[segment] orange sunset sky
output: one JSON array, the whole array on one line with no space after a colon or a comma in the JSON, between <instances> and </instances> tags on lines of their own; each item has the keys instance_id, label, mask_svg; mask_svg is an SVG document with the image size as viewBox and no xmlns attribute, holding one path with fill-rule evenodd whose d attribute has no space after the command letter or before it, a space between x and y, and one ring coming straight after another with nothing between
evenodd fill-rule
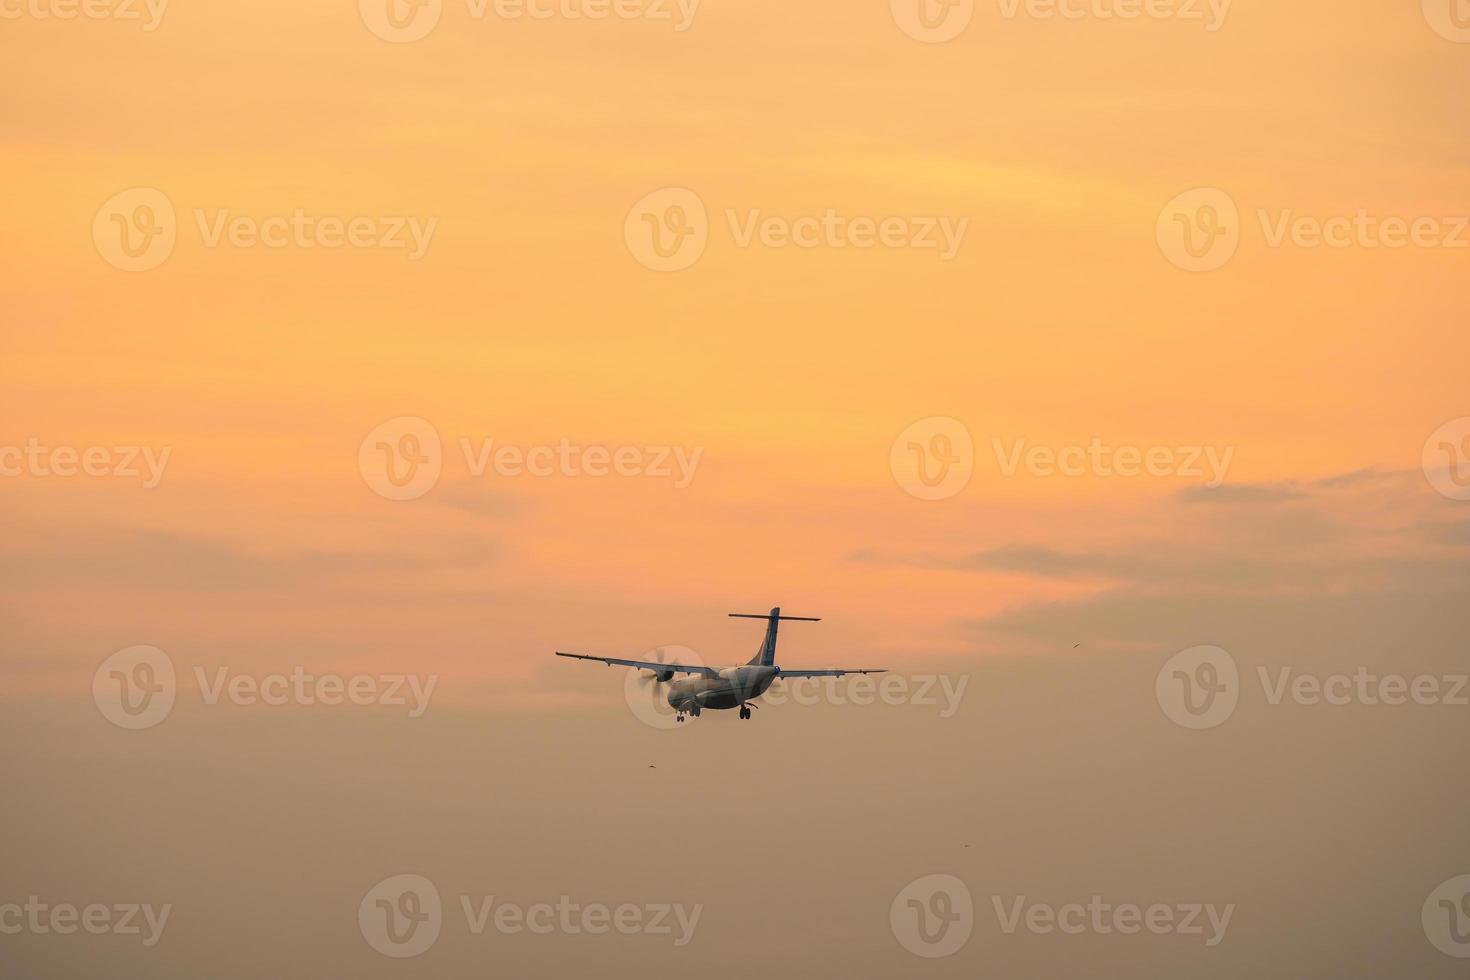
<instances>
[{"instance_id":1,"label":"orange sunset sky","mask_svg":"<svg viewBox=\"0 0 1470 980\"><path fill-rule=\"evenodd\" d=\"M1020 892L1219 896L1242 902L1237 943L1205 962L1169 946L1142 973L1132 947L984 942L1000 975L1441 977L1453 966L1417 935L1422 896L1464 862L1445 841L1463 831L1463 711L1360 715L1249 705L1220 733L1184 733L1154 706L1154 675L1176 650L1220 643L1242 663L1328 670L1463 670L1469 548L1470 14L1461 0L1150 0L1159 16L1114 17L1127 0L1069 0L1065 18L1039 0L920 0L619 0L630 16L583 17L577 0L537 0L538 18L509 1L85 0L97 16L62 16L70 0L0 0L0 273L5 353L0 362L0 668L14 856L4 898L55 882L54 897L143 892L179 902L178 937L159 954L82 943L15 945L26 976L406 976L362 945L351 919L363 891L388 873L423 869L451 888L644 897L665 888L709 903L707 943L668 963L637 947L526 947L502 965L513 975L741 974L752 929L801 976L909 975L916 967L885 926L889 898L916 875L945 870ZM828 705L701 720L676 737L637 726L622 699L622 672L553 659L554 649L625 658L677 644L716 664L745 661L759 629L724 617L774 607L825 621L782 630L782 662L973 678L957 721ZM401 728L395 714L204 707L194 669L252 675L315 672L436 675L435 712ZM121 732L95 716L92 676L111 653L146 643L179 666L180 710L154 732ZM669 449L696 463L687 476L473 472L490 446ZM1093 446L1229 462L1218 472L1054 473L1036 460ZM737 875L710 879L670 858L669 839L694 826L719 835ZM114 465L133 450L144 475L57 473L99 446ZM417 964L433 976L485 965L451 940ZM429 483L396 500L391 477L416 464ZM929 226L956 234L952 249L909 246ZM980 976L958 957L932 975ZM286 917L283 881L310 912Z\"/></svg>"},{"instance_id":2,"label":"orange sunset sky","mask_svg":"<svg viewBox=\"0 0 1470 980\"><path fill-rule=\"evenodd\" d=\"M1008 19L982 4L966 33L944 45L908 39L883 4L704 2L688 31L652 21L507 20L450 3L432 34L410 45L379 40L350 4L173 4L153 32L131 22L23 18L6 21L4 164L7 442L172 447L163 480L8 478L6 594L23 668L11 688L61 693L105 651L134 642L278 663L373 664L401 657L466 680L495 676L540 698L534 670L555 643L621 650L664 642L724 644L724 608L803 605L834 621L818 643L897 659L991 650L959 624L1119 585L1106 569L1040 577L1020 569L939 566L1010 546L1070 553L1260 543L1348 575L1334 552L1422 554L1385 534L1414 516L1459 515L1415 476L1426 437L1464 413L1466 249L1272 248L1255 214L1447 216L1466 211L1464 104L1470 51L1437 35L1415 11L1319 2L1235 4L1219 31L1180 21ZM1392 512L1340 493L1296 504L1301 520L1341 523L1354 537L1290 542L1234 509L1192 506L1179 495L1198 479L1003 476L991 440L1064 447L1098 438L1111 445L1233 447L1229 484L1311 481L1365 469L1409 473ZM677 445L704 450L689 488L654 479L473 478L457 448L461 438L516 444ZM949 262L927 250L740 247L726 215L822 215L966 217L963 245ZM409 217L438 221L428 251L208 246L200 220L293 214ZM392 503L370 492L356 466L358 443L380 422L403 415L428 419L447 446L442 482L424 499ZM917 501L894 483L888 448L906 425L931 415L961 419L978 446L973 481L947 501ZM1223 269L1191 275L1162 256L1154 230L1165 202L1193 187L1223 188L1241 208L1240 249ZM709 209L709 247L691 269L658 274L637 263L622 235L629 207L659 187L691 188ZM105 262L89 231L104 201L131 187L159 188L177 209L177 246L157 269L127 274ZM1243 589L1328 589L1318 566L1299 580L1238 583Z\"/></svg>"}]
</instances>

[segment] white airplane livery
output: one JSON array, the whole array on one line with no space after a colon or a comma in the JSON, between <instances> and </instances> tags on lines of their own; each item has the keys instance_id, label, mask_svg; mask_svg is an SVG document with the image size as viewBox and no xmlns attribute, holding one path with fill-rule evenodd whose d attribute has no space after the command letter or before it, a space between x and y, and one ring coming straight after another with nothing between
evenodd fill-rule
<instances>
[{"instance_id":1,"label":"white airplane livery","mask_svg":"<svg viewBox=\"0 0 1470 980\"><path fill-rule=\"evenodd\" d=\"M767 614L728 614L734 618L766 619L767 624L764 640L755 656L744 665L720 667L601 657L557 651L556 656L599 662L649 671L655 684L668 684L667 702L676 710L676 721L683 722L687 716L698 717L704 709L718 710L739 709L739 717L746 720L752 716L753 701L765 693L776 680L783 678L803 678L884 672L886 668L797 670L780 667L775 662L778 628L781 621L818 622L818 618L781 615L780 607L775 607Z\"/></svg>"}]
</instances>

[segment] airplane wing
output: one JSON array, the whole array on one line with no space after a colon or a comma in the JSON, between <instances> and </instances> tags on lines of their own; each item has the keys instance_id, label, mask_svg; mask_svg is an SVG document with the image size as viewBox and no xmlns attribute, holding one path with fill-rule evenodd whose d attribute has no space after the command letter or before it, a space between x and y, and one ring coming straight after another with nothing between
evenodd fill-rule
<instances>
[{"instance_id":1,"label":"airplane wing","mask_svg":"<svg viewBox=\"0 0 1470 980\"><path fill-rule=\"evenodd\" d=\"M701 665L686 665L626 659L599 657L557 651L555 656L600 662L610 665L618 665L647 670L659 673L682 673L695 675L718 676L718 671L713 668Z\"/></svg>"},{"instance_id":2,"label":"airplane wing","mask_svg":"<svg viewBox=\"0 0 1470 980\"><path fill-rule=\"evenodd\" d=\"M831 676L842 676L846 674L868 674L886 672L887 668L865 669L837 669L815 670L792 670L784 668L780 668L778 676L785 678L801 678Z\"/></svg>"}]
</instances>

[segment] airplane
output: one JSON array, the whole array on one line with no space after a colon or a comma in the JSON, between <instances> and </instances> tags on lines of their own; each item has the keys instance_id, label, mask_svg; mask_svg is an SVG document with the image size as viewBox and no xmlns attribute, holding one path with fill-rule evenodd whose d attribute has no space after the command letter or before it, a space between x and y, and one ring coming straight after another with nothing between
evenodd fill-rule
<instances>
[{"instance_id":1,"label":"airplane","mask_svg":"<svg viewBox=\"0 0 1470 980\"><path fill-rule=\"evenodd\" d=\"M773 607L769 614L727 614L732 618L762 619L767 622L765 637L756 655L745 664L724 668L593 656L556 651L556 656L635 668L652 672L653 683L668 683L667 702L676 710L676 721L682 723L687 716L699 717L703 709L719 710L738 709L741 720L752 718L753 701L767 691L776 679L836 676L885 672L887 668L796 670L785 669L775 664L778 627L781 621L820 622L819 618L781 615L780 607ZM674 681L676 674L691 675Z\"/></svg>"}]
</instances>

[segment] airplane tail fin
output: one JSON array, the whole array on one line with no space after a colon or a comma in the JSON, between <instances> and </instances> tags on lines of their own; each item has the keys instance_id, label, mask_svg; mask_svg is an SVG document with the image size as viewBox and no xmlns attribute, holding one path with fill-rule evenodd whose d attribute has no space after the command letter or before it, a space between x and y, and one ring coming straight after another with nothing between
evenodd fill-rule
<instances>
[{"instance_id":1,"label":"airplane tail fin","mask_svg":"<svg viewBox=\"0 0 1470 980\"><path fill-rule=\"evenodd\" d=\"M770 666L774 664L779 622L784 620L789 621L818 622L820 618L791 616L783 616L779 607L773 607L769 614L727 614L732 618L743 618L762 619L767 621L767 627L764 639L758 652L748 663L748 665Z\"/></svg>"}]
</instances>

